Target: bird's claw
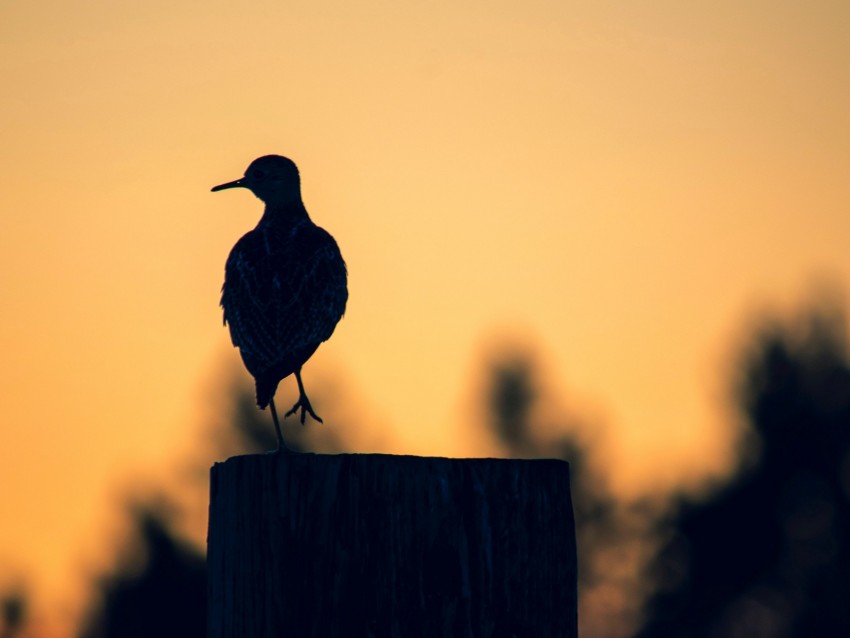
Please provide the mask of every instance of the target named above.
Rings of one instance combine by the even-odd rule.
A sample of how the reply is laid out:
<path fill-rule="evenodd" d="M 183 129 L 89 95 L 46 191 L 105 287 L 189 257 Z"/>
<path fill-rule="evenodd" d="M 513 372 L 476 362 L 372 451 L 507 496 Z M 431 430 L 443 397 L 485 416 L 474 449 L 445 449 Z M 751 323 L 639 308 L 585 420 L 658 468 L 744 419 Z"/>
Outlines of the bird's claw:
<path fill-rule="evenodd" d="M 301 395 L 291 409 L 286 413 L 284 418 L 286 418 L 293 414 L 296 414 L 300 407 L 301 412 L 300 421 L 303 426 L 305 423 L 307 413 L 315 420 L 320 423 L 323 423 L 323 419 L 318 416 L 314 411 L 306 395 Z"/>

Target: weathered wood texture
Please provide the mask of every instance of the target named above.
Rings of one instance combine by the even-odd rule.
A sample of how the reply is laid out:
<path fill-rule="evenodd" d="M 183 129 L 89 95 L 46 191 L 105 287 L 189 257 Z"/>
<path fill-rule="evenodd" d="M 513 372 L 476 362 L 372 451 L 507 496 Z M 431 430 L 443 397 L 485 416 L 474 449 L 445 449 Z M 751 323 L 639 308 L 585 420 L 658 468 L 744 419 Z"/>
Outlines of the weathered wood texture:
<path fill-rule="evenodd" d="M 318 637 L 465 637 L 572 638 L 577 635 L 576 554 L 568 463 L 551 460 L 454 459 L 380 455 L 267 455 L 234 457 L 212 468 L 208 558 L 210 584 L 209 636 L 213 638 Z"/>

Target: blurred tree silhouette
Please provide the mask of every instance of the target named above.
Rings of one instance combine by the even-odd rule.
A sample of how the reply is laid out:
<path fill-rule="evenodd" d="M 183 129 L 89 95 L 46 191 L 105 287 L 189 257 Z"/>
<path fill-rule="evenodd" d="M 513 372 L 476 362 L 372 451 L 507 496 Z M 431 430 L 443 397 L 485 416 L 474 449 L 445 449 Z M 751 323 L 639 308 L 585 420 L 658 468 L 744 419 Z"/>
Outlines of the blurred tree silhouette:
<path fill-rule="evenodd" d="M 546 397 L 540 386 L 538 367 L 532 352 L 523 348 L 514 348 L 504 352 L 489 364 L 484 400 L 487 406 L 487 423 L 500 440 L 509 456 L 560 458 L 570 462 L 573 507 L 575 515 L 579 565 L 579 634 L 587 638 L 618 638 L 628 636 L 634 631 L 646 593 L 640 577 L 656 546 L 654 533 L 658 507 L 642 502 L 627 503 L 617 499 L 609 489 L 599 463 L 592 462 L 600 439 L 587 436 L 592 430 L 573 419 L 560 414 L 557 423 L 546 423 L 539 405 Z"/>
<path fill-rule="evenodd" d="M 682 499 L 669 523 L 667 540 L 653 568 L 660 589 L 650 605 L 641 638 L 850 636 L 850 501 L 850 382 L 844 313 L 833 303 L 812 309 L 795 327 L 775 325 L 763 330 L 743 363 L 737 398 L 750 427 L 741 461 L 750 463 L 723 489 L 703 503 Z"/>
<path fill-rule="evenodd" d="M 14 638 L 24 635 L 23 630 L 26 624 L 27 618 L 27 598 L 23 590 L 18 587 L 14 587 L 5 592 L 0 593 L 0 638 Z"/>
<path fill-rule="evenodd" d="M 199 549 L 177 538 L 166 521 L 167 516 L 161 507 L 148 505 L 137 509 L 133 523 L 139 538 L 123 547 L 115 572 L 105 577 L 101 584 L 102 602 L 80 633 L 81 638 L 143 637 L 156 636 L 164 637 L 203 638 L 206 634 L 206 571 L 204 555 Z"/>

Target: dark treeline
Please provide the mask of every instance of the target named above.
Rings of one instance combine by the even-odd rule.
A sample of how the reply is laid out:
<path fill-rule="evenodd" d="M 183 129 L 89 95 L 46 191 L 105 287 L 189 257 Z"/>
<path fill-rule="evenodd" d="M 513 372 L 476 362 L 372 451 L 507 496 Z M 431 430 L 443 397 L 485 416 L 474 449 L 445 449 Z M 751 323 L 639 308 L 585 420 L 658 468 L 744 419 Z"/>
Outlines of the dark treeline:
<path fill-rule="evenodd" d="M 584 638 L 793 637 L 850 635 L 850 616 L 845 609 L 850 596 L 850 378 L 845 317 L 839 308 L 819 306 L 794 323 L 776 322 L 755 332 L 742 353 L 730 387 L 746 426 L 737 470 L 708 496 L 665 495 L 663 502 L 622 502 L 609 490 L 603 466 L 595 462 L 597 439 L 589 435 L 595 424 L 537 408 L 546 400 L 535 353 L 520 348 L 504 352 L 489 363 L 482 401 L 486 425 L 510 456 L 566 458 L 571 464 L 579 550 L 580 634 Z M 113 571 L 102 576 L 94 590 L 90 611 L 78 633 L 80 638 L 204 636 L 206 588 L 202 545 L 184 539 L 175 523 L 174 506 L 152 497 L 146 504 L 130 507 L 135 532 L 116 551 Z M 249 385 L 236 383 L 230 396 L 228 428 L 216 432 L 214 458 L 273 449 L 276 441 L 267 414 L 256 411 Z M 21 591 L 0 593 L 0 638 L 39 638 L 26 627 L 28 603 Z M 322 451 L 344 450 L 348 447 L 328 428 L 322 429 Z M 296 428 L 291 446 L 317 449 L 305 439 L 314 428 Z M 200 508 L 206 503 L 206 489 L 196 489 Z M 199 472 L 206 473 L 208 458 L 196 461 Z"/>
<path fill-rule="evenodd" d="M 812 311 L 795 325 L 764 327 L 743 359 L 736 397 L 748 427 L 741 471 L 706 501 L 679 500 L 666 524 L 666 542 L 655 560 L 652 574 L 659 587 L 647 608 L 647 620 L 638 638 L 765 637 L 850 637 L 850 363 L 847 350 L 845 317 L 840 308 L 827 306 Z"/>

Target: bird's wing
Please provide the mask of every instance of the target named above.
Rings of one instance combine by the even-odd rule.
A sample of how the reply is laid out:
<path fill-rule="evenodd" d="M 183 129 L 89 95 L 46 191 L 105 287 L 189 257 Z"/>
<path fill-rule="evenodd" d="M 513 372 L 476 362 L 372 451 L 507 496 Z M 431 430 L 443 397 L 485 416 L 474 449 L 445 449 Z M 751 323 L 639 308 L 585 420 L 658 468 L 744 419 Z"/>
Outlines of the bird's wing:
<path fill-rule="evenodd" d="M 302 243 L 303 252 L 299 261 L 300 272 L 291 278 L 301 287 L 295 295 L 298 300 L 298 309 L 293 313 L 299 317 L 301 328 L 298 333 L 306 344 L 317 344 L 329 339 L 345 310 L 347 299 L 347 270 L 339 249 L 333 237 L 322 229 L 314 226 L 309 230 L 309 238 Z"/>
<path fill-rule="evenodd" d="M 291 358 L 294 353 L 319 344 L 329 338 L 344 310 L 347 297 L 345 267 L 336 244 L 330 235 L 321 229 L 313 226 L 291 241 L 253 231 L 239 241 L 228 258 L 222 297 L 225 323 L 229 325 L 233 344 L 239 348 L 250 371 L 256 375 Z"/>

